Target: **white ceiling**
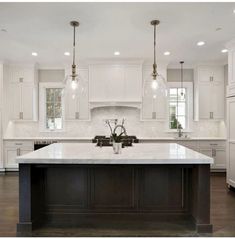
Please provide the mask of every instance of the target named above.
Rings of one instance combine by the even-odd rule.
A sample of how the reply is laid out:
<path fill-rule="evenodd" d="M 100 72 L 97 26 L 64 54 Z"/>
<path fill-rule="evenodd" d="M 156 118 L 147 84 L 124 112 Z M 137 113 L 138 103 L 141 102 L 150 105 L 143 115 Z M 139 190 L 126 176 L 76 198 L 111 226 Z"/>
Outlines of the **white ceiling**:
<path fill-rule="evenodd" d="M 0 31 L 0 60 L 5 60 L 17 62 L 25 62 L 29 63 L 35 61 L 44 66 L 57 66 L 67 62 L 71 63 L 71 57 L 64 56 L 65 51 L 71 51 L 72 39 L 72 29 L 69 23 L 72 20 L 78 20 L 81 24 L 77 32 L 77 52 L 78 58 L 83 60 L 94 58 L 129 58 L 148 59 L 152 57 L 153 29 L 149 22 L 154 19 L 159 19 L 161 23 L 158 28 L 158 34 L 157 38 L 158 48 L 158 60 L 162 61 L 166 61 L 172 64 L 177 63 L 182 60 L 189 64 L 197 62 L 213 61 L 218 62 L 226 62 L 227 58 L 227 54 L 222 54 L 221 49 L 225 48 L 225 43 L 235 37 L 235 14 L 232 12 L 235 7 L 235 3 L 87 3 L 0 3 L 0 29 L 6 29 L 7 32 Z M 196 43 L 201 40 L 205 41 L 206 45 L 199 48 Z M 162 54 L 166 51 L 171 51 L 171 56 L 165 56 Z M 117 50 L 122 54 L 116 57 L 112 54 Z M 38 53 L 37 57 L 30 56 L 33 51 Z M 217 28 L 222 30 L 216 31 Z"/>

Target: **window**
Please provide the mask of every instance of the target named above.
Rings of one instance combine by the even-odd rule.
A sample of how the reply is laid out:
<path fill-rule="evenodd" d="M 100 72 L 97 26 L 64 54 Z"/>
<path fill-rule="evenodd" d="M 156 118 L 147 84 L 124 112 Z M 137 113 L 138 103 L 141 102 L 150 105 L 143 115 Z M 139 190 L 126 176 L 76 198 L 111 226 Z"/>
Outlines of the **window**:
<path fill-rule="evenodd" d="M 56 82 L 41 82 L 39 86 L 39 103 L 40 101 L 39 108 L 39 124 L 40 130 L 41 132 L 54 131 L 63 131 L 65 127 L 64 126 L 64 99 L 63 94 L 64 90 L 64 86 L 62 83 Z"/>
<path fill-rule="evenodd" d="M 178 129 L 176 128 L 186 129 L 187 127 L 187 90 L 186 88 L 172 87 L 169 90 L 169 128 L 172 129 Z"/>
<path fill-rule="evenodd" d="M 60 88 L 46 88 L 46 129 L 53 130 L 57 130 L 62 129 L 62 89 Z"/>
<path fill-rule="evenodd" d="M 184 132 L 191 132 L 191 125 L 193 121 L 193 83 L 191 82 L 184 82 L 183 84 L 183 88 L 181 88 L 181 83 L 179 82 L 168 82 L 168 116 L 167 127 L 170 132 L 178 130 L 177 129 L 177 125 L 181 127 Z M 184 97 L 181 96 L 181 92 L 183 93 Z"/>

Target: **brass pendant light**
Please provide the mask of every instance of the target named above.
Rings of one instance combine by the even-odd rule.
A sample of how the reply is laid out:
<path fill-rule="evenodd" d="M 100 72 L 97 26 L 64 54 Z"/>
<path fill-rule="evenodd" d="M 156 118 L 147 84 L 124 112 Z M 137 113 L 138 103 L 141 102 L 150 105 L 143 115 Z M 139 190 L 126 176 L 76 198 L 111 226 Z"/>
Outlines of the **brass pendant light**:
<path fill-rule="evenodd" d="M 75 90 L 77 89 L 78 83 L 78 76 L 75 62 L 75 58 L 76 42 L 76 27 L 80 26 L 78 21 L 71 21 L 70 24 L 73 28 L 73 55 L 72 70 L 72 74 L 66 77 L 66 83 L 70 84 L 72 89 Z"/>
<path fill-rule="evenodd" d="M 158 20 L 153 20 L 149 23 L 154 27 L 154 36 L 153 43 L 154 47 L 153 58 L 154 58 L 153 65 L 152 64 L 153 69 L 151 74 L 148 79 L 145 80 L 144 93 L 144 97 L 148 98 L 152 98 L 155 99 L 155 103 L 156 103 L 158 99 L 156 98 L 161 97 L 167 97 L 167 87 L 166 82 L 163 76 L 160 75 L 157 70 L 156 53 L 156 28 L 160 23 L 160 21 Z"/>

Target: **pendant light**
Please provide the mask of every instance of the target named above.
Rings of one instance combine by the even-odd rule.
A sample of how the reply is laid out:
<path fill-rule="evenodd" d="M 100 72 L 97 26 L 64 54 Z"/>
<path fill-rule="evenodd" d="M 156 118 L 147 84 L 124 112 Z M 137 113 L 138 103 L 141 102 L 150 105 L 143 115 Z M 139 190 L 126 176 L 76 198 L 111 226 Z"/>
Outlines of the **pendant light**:
<path fill-rule="evenodd" d="M 153 69 L 152 74 L 145 80 L 144 95 L 145 96 L 143 97 L 155 99 L 154 100 L 153 104 L 155 104 L 158 99 L 156 98 L 161 97 L 167 97 L 167 87 L 166 82 L 163 76 L 160 75 L 157 70 L 156 55 L 156 26 L 160 24 L 160 21 L 158 20 L 153 20 L 152 19 L 151 24 L 154 28 L 154 42 L 153 40 L 154 45 L 154 49 L 153 58 L 154 56 Z"/>
<path fill-rule="evenodd" d="M 72 70 L 72 74 L 67 76 L 65 80 L 67 85 L 71 85 L 69 86 L 73 89 L 71 90 L 76 90 L 78 88 L 79 76 L 78 77 L 75 61 L 75 50 L 76 44 L 75 46 L 76 42 L 76 27 L 80 26 L 78 21 L 71 21 L 70 24 L 73 28 L 73 55 Z"/>
<path fill-rule="evenodd" d="M 183 67 L 184 61 L 180 61 L 181 67 L 181 91 L 180 95 L 181 99 L 184 99 L 185 96 L 183 88 Z"/>

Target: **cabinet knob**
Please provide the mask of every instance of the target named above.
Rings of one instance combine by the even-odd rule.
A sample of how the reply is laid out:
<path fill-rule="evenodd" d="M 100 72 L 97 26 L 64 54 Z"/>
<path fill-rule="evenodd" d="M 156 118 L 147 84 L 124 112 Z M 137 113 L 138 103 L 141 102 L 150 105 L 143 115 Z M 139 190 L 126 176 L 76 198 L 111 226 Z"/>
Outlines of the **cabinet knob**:
<path fill-rule="evenodd" d="M 22 77 L 20 77 L 19 80 L 20 83 L 23 83 L 24 78 Z"/>

